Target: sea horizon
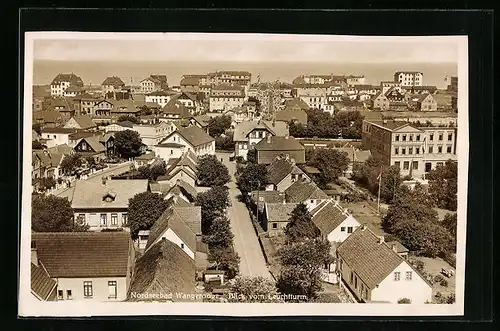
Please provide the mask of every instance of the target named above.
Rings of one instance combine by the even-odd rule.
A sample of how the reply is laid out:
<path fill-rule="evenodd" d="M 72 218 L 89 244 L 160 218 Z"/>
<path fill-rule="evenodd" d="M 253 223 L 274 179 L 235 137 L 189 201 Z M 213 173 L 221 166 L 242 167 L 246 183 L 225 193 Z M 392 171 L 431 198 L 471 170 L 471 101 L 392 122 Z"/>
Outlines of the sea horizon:
<path fill-rule="evenodd" d="M 203 74 L 220 70 L 249 71 L 252 75 L 252 82 L 256 82 L 259 75 L 261 81 L 273 81 L 278 80 L 291 83 L 297 76 L 311 74 L 358 75 L 364 75 L 368 84 L 378 85 L 382 81 L 392 81 L 394 73 L 398 71 L 420 71 L 424 74 L 423 85 L 434 85 L 443 90 L 450 82 L 450 77 L 457 75 L 458 67 L 456 63 L 397 63 L 373 62 L 369 63 L 313 62 L 237 62 L 226 61 L 222 62 L 166 61 L 137 61 L 123 60 L 113 61 L 91 60 L 82 61 L 68 60 L 34 60 L 33 67 L 33 85 L 48 85 L 58 73 L 74 73 L 82 78 L 85 85 L 100 85 L 107 76 L 118 76 L 128 85 L 138 85 L 141 80 L 152 74 L 163 74 L 167 75 L 169 85 L 179 85 L 182 74 Z"/>

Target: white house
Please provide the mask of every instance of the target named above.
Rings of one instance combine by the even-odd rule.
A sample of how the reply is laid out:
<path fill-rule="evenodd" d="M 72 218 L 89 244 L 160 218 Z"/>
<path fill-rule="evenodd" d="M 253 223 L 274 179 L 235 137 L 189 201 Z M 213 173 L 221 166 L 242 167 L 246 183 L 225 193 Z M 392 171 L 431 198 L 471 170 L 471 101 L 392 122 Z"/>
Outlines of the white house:
<path fill-rule="evenodd" d="M 145 102 L 152 102 L 156 103 L 162 107 L 163 107 L 170 101 L 173 96 L 177 94 L 177 92 L 171 91 L 167 91 L 157 90 L 159 91 L 154 91 L 145 95 Z"/>
<path fill-rule="evenodd" d="M 329 242 L 336 243 L 342 242 L 361 225 L 348 211 L 339 205 L 337 201 L 332 200 L 328 200 L 321 203 L 311 211 L 312 221 L 319 229 L 323 237 L 327 238 Z"/>
<path fill-rule="evenodd" d="M 47 127 L 41 130 L 41 138 L 46 140 L 46 144 L 48 148 L 56 146 L 65 144 L 70 145 L 69 136 L 76 132 L 76 130 L 72 128 L 67 128 L 55 127 L 51 128 Z"/>
<path fill-rule="evenodd" d="M 168 208 L 158 219 L 151 228 L 150 231 L 148 241 L 145 248 L 145 253 L 151 247 L 164 238 L 177 245 L 190 257 L 194 260 L 196 251 L 196 235 L 183 218 L 182 212 L 179 212 L 175 206 Z"/>
<path fill-rule="evenodd" d="M 132 130 L 138 132 L 142 141 L 142 143 L 146 145 L 148 149 L 152 149 L 166 137 L 172 133 L 173 127 L 165 122 L 161 121 L 156 124 L 133 124 Z"/>
<path fill-rule="evenodd" d="M 432 286 L 402 257 L 380 237 L 376 235 L 365 226 L 361 226 L 355 231 L 337 247 L 337 266 L 342 282 L 342 286 L 346 286 L 359 302 L 372 303 L 397 303 L 402 299 L 409 299 L 411 304 L 423 304 L 432 300 Z"/>
<path fill-rule="evenodd" d="M 266 187 L 266 191 L 276 191 L 283 192 L 295 182 L 299 180 L 310 179 L 298 166 L 296 166 L 294 161 L 286 157 L 282 157 L 278 156 L 274 161 L 267 166 L 268 181 Z"/>
<path fill-rule="evenodd" d="M 233 135 L 233 140 L 235 143 L 235 157 L 242 156 L 245 160 L 249 149 L 254 148 L 252 147 L 269 135 L 281 137 L 288 136 L 289 132 L 288 124 L 280 121 L 262 121 L 245 121 L 240 123 L 235 127 Z"/>
<path fill-rule="evenodd" d="M 49 285 L 56 283 L 55 293 L 53 300 L 60 301 L 70 300 L 75 301 L 84 300 L 88 303 L 97 301 L 106 302 L 125 301 L 134 271 L 135 254 L 130 234 L 124 231 L 117 232 L 80 232 L 32 233 L 31 254 L 32 265 L 44 271 L 45 277 L 39 272 L 31 280 L 32 292 L 40 293 L 40 280 Z M 41 300 L 48 300 L 43 296 L 38 295 L 37 298 Z"/>
<path fill-rule="evenodd" d="M 63 96 L 66 89 L 71 86 L 83 87 L 83 80 L 78 76 L 73 73 L 68 74 L 58 74 L 53 80 L 50 85 L 51 89 L 51 96 Z"/>
<path fill-rule="evenodd" d="M 215 155 L 215 139 L 210 136 L 202 129 L 196 126 L 189 126 L 189 127 L 177 129 L 165 138 L 158 144 L 154 146 L 156 155 L 162 158 L 167 162 L 171 158 L 176 158 L 181 156 L 186 151 L 190 150 L 197 156 L 208 155 L 206 154 Z"/>

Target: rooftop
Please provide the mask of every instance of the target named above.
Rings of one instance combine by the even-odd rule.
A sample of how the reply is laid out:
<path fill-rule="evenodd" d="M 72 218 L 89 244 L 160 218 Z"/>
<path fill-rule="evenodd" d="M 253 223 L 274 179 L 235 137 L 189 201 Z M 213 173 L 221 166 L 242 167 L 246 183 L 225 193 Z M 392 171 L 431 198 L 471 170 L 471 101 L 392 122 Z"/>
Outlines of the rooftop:
<path fill-rule="evenodd" d="M 289 222 L 289 220 L 293 211 L 296 207 L 298 203 L 266 203 L 266 209 L 267 217 L 269 222 Z"/>
<path fill-rule="evenodd" d="M 270 136 L 269 139 L 263 139 L 254 146 L 257 151 L 281 151 L 300 150 L 304 150 L 304 146 L 298 141 L 294 137 L 288 136 L 283 137 L 275 136 Z"/>
<path fill-rule="evenodd" d="M 309 199 L 328 199 L 329 197 L 320 189 L 317 186 L 314 182 L 306 180 L 296 181 L 289 187 L 285 191 L 286 201 L 292 203 L 301 203 Z"/>
<path fill-rule="evenodd" d="M 347 211 L 343 208 L 337 203 L 331 200 L 329 200 L 321 203 L 314 209 L 311 212 L 313 222 L 320 230 L 322 234 L 327 235 L 337 228 L 346 218 L 350 216 Z"/>

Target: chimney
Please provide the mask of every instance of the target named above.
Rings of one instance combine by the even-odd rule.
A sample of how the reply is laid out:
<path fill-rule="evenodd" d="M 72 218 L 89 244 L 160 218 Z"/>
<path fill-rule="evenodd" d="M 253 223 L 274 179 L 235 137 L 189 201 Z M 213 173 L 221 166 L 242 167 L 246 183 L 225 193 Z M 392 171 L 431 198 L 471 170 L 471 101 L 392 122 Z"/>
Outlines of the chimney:
<path fill-rule="evenodd" d="M 37 252 L 36 243 L 33 239 L 31 242 L 31 263 L 32 263 L 38 266 L 38 259 Z"/>
<path fill-rule="evenodd" d="M 296 162 L 294 158 L 291 158 L 290 160 L 293 166 L 297 165 L 296 164 Z"/>
<path fill-rule="evenodd" d="M 397 244 L 393 243 L 391 248 L 392 248 L 393 251 L 397 253 L 397 250 L 396 245 Z"/>
<path fill-rule="evenodd" d="M 366 223 L 365 225 L 364 223 L 361 227 L 361 230 L 364 231 L 367 229 Z"/>
<path fill-rule="evenodd" d="M 103 176 L 102 179 L 102 185 L 106 185 L 107 181 L 107 177 L 105 176 Z"/>
<path fill-rule="evenodd" d="M 267 143 L 271 143 L 271 135 L 267 135 Z"/>
<path fill-rule="evenodd" d="M 384 237 L 383 236 L 379 236 L 378 239 L 378 243 L 380 244 L 384 243 Z"/>
<path fill-rule="evenodd" d="M 383 121 L 383 124 L 387 124 L 387 120 L 385 118 Z"/>

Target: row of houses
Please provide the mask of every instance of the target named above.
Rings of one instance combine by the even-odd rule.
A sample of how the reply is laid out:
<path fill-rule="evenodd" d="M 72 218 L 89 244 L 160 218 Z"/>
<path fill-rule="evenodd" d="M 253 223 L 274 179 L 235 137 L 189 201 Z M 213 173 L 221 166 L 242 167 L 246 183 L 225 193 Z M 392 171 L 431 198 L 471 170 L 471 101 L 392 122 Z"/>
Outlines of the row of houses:
<path fill-rule="evenodd" d="M 390 302 L 395 303 L 404 298 L 416 303 L 430 302 L 432 297 L 432 286 L 414 268 L 407 260 L 408 250 L 398 242 L 385 242 L 384 238 L 377 235 L 367 227 L 359 222 L 346 208 L 342 207 L 339 195 L 329 196 L 311 180 L 312 175 L 306 172 L 289 157 L 278 157 L 267 167 L 269 180 L 264 191 L 255 191 L 250 195 L 263 228 L 270 236 L 281 235 L 289 222 L 293 211 L 300 204 L 304 204 L 311 215 L 311 220 L 319 230 L 321 236 L 331 243 L 335 262 L 324 268 L 322 275 L 322 280 L 345 287 L 358 302 Z"/>

